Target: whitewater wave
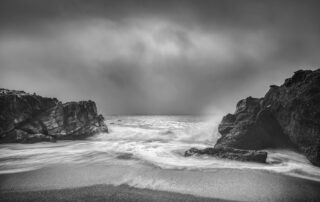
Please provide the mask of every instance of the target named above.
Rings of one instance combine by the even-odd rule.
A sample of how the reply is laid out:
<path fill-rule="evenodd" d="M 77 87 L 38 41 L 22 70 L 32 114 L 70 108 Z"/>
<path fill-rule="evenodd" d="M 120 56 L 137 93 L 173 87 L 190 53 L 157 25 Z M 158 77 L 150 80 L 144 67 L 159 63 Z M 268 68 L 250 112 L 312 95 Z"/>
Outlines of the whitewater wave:
<path fill-rule="evenodd" d="M 217 116 L 205 119 L 197 117 L 143 116 L 136 117 L 109 117 L 106 121 L 110 128 L 110 133 L 102 133 L 87 140 L 77 141 L 60 141 L 56 143 L 16 144 L 5 144 L 0 146 L 0 173 L 7 173 L 22 172 L 47 166 L 58 164 L 102 164 L 107 166 L 116 165 L 141 165 L 155 167 L 163 169 L 186 170 L 196 170 L 202 172 L 209 172 L 215 169 L 225 168 L 242 169 L 255 169 L 281 173 L 310 179 L 320 181 L 320 169 L 311 165 L 304 156 L 293 151 L 283 150 L 268 150 L 269 155 L 267 160 L 268 164 L 262 164 L 227 160 L 206 156 L 202 156 L 184 157 L 184 151 L 192 147 L 202 148 L 213 146 L 219 137 L 217 129 L 221 116 Z M 127 179 L 127 185 L 136 183 Z"/>

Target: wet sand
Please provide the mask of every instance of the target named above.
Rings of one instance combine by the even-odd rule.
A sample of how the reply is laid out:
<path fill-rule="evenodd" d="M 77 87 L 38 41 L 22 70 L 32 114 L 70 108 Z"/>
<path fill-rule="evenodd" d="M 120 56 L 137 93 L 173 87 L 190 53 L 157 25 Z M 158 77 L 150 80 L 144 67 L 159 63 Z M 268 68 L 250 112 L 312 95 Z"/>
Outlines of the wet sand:
<path fill-rule="evenodd" d="M 146 169 L 139 168 L 136 172 L 131 172 L 135 168 L 129 167 L 91 166 L 58 166 L 20 173 L 8 174 L 4 174 L 0 175 L 0 201 L 231 201 L 320 201 L 320 182 L 313 181 L 259 170 L 221 169 L 210 171 L 165 170 L 160 168 Z M 114 183 L 123 175 L 130 172 L 136 178 L 151 179 L 151 185 L 142 186 L 135 182 L 129 181 L 130 186 L 122 185 L 127 183 L 125 182 Z M 139 187 L 134 189 L 132 186 Z M 158 180 L 162 182 L 157 184 Z"/>
<path fill-rule="evenodd" d="M 119 202 L 123 201 L 156 202 L 170 201 L 173 202 L 199 202 L 223 202 L 228 200 L 213 199 L 211 198 L 197 197 L 190 195 L 176 193 L 172 193 L 163 191 L 157 191 L 145 189 L 139 189 L 123 185 L 119 186 L 103 185 L 96 185 L 94 186 L 86 187 L 70 189 L 48 190 L 42 191 L 33 191 L 25 192 L 27 191 L 1 193 L 0 197 L 0 201 L 22 201 L 26 202 L 41 201 L 51 202 L 62 201 L 110 201 Z"/>

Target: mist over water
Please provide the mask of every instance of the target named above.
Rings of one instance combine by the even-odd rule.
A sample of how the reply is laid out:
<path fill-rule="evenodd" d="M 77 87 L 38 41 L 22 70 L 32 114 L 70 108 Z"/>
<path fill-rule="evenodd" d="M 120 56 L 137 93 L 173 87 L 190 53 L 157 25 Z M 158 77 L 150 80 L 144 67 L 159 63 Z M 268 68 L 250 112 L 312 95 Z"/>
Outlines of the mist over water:
<path fill-rule="evenodd" d="M 311 165 L 304 156 L 293 151 L 283 150 L 268 150 L 268 163 L 264 164 L 241 162 L 215 158 L 207 156 L 203 156 L 183 157 L 184 151 L 192 147 L 203 148 L 213 146 L 219 136 L 217 129 L 218 124 L 221 120 L 221 116 L 207 117 L 181 116 L 116 116 L 106 118 L 106 122 L 111 130 L 108 134 L 103 133 L 82 141 L 59 141 L 55 143 L 17 144 L 4 144 L 0 146 L 0 174 L 21 172 L 31 170 L 63 164 L 92 166 L 94 165 L 105 166 L 107 172 L 113 169 L 117 170 L 107 181 L 107 183 L 116 184 L 127 184 L 138 187 L 158 189 L 160 183 L 168 183 L 159 177 L 159 171 L 189 172 L 202 173 L 202 172 L 209 173 L 217 169 L 224 169 L 228 168 L 239 169 L 256 169 L 296 176 L 313 180 L 320 181 L 320 169 Z M 145 172 L 149 175 L 142 175 L 141 172 Z"/>

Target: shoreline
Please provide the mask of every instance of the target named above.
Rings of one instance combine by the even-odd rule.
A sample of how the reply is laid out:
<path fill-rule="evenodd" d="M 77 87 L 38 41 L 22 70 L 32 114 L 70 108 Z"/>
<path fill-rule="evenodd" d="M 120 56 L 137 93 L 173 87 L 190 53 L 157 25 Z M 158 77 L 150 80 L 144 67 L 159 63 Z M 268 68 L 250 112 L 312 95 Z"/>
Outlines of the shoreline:
<path fill-rule="evenodd" d="M 62 201 L 109 201 L 120 202 L 133 201 L 146 202 L 150 201 L 157 202 L 169 201 L 186 202 L 226 202 L 231 200 L 226 200 L 211 198 L 202 197 L 185 194 L 164 191 L 160 191 L 147 189 L 142 189 L 131 187 L 127 185 L 114 186 L 112 185 L 94 185 L 92 186 L 75 188 L 59 189 L 52 190 L 30 191 L 5 192 L 3 193 L 0 192 L 0 201 L 4 201 L 8 202 L 13 201 L 22 201 L 26 202 L 41 201 L 51 202 Z"/>
<path fill-rule="evenodd" d="M 55 201 L 59 200 L 64 201 L 90 201 L 94 200 L 99 201 L 107 200 L 116 201 L 320 201 L 320 182 L 263 171 L 258 170 L 224 169 L 218 169 L 211 171 L 165 170 L 167 169 L 126 166 L 84 165 L 59 165 L 21 173 L 0 174 L 0 201 L 42 201 L 44 198 L 47 201 Z M 126 173 L 133 178 L 125 182 L 121 176 L 127 177 Z"/>

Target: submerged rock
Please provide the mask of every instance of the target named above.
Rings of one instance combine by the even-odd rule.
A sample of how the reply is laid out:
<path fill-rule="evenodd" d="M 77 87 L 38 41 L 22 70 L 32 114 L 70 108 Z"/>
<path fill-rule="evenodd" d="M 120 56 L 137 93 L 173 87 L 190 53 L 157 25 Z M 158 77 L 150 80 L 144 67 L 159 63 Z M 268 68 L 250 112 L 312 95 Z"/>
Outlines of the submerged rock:
<path fill-rule="evenodd" d="M 24 143 L 30 143 L 42 141 L 53 141 L 61 139 L 82 139 L 93 135 L 100 132 L 107 132 L 108 128 L 104 123 L 104 119 L 102 115 L 98 115 L 95 103 L 92 101 L 86 101 L 62 103 L 55 98 L 47 98 L 39 96 L 35 94 L 29 94 L 22 91 L 16 91 L 4 89 L 0 89 L 0 143 L 9 143 L 13 142 Z"/>
<path fill-rule="evenodd" d="M 282 147 L 289 147 L 293 146 L 298 148 L 314 165 L 320 166 L 320 69 L 314 71 L 308 70 L 300 70 L 294 73 L 293 77 L 286 79 L 283 85 L 279 86 L 272 85 L 267 93 L 264 97 L 259 99 L 249 97 L 240 101 L 237 105 L 235 113 L 226 115 L 223 119 L 219 126 L 219 130 L 221 137 L 216 143 L 215 148 L 222 147 L 229 147 L 243 149 L 263 149 L 271 147 L 277 148 Z"/>
<path fill-rule="evenodd" d="M 241 161 L 246 161 L 262 163 L 266 163 L 267 156 L 267 152 L 262 151 L 246 150 L 234 149 L 232 148 L 220 147 L 218 148 L 208 148 L 202 149 L 192 148 L 186 151 L 184 155 L 187 157 L 189 156 L 196 155 L 209 155 L 215 157 Z"/>

